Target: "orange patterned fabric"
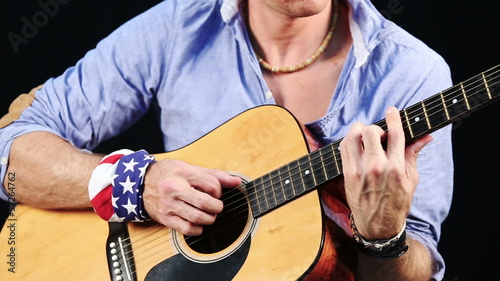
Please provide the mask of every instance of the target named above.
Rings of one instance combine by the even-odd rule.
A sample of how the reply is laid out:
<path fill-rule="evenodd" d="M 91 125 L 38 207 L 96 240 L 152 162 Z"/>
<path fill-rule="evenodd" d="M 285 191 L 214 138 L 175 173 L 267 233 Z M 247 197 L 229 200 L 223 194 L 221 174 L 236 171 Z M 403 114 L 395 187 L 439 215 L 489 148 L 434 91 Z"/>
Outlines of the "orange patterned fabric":
<path fill-rule="evenodd" d="M 23 111 L 30 106 L 35 98 L 35 92 L 40 89 L 41 89 L 43 85 L 34 88 L 28 93 L 24 93 L 20 95 L 13 101 L 9 107 L 8 113 L 3 116 L 0 120 L 0 128 L 3 128 L 18 119 Z"/>

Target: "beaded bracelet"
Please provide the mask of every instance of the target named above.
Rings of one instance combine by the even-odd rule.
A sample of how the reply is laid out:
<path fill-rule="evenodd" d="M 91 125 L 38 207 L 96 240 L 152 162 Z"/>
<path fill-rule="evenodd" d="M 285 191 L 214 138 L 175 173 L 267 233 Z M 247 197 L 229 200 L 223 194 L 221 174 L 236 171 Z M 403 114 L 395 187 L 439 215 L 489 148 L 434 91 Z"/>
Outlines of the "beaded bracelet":
<path fill-rule="evenodd" d="M 391 260 L 399 257 L 406 253 L 409 247 L 406 243 L 406 221 L 399 233 L 395 236 L 389 239 L 383 240 L 368 241 L 359 233 L 355 225 L 352 213 L 351 212 L 350 218 L 351 228 L 353 232 L 353 237 L 359 250 L 364 253 L 372 257 L 383 260 Z"/>
<path fill-rule="evenodd" d="M 136 152 L 126 149 L 122 149 L 105 156 L 94 170 L 89 183 L 89 197 L 95 211 L 102 219 L 112 222 L 141 221 L 149 220 L 150 218 L 145 210 L 142 196 L 145 171 L 150 164 L 155 162 L 154 157 L 145 151 L 141 150 Z"/>

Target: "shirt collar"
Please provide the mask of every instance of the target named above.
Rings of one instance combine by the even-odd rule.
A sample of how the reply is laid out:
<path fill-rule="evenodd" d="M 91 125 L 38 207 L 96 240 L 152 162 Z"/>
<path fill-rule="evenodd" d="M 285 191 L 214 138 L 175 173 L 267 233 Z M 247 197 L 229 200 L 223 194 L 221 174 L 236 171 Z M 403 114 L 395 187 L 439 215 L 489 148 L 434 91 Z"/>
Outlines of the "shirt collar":
<path fill-rule="evenodd" d="M 227 23 L 239 12 L 239 3 L 243 0 L 223 0 L 222 3 L 220 12 L 223 20 Z"/>

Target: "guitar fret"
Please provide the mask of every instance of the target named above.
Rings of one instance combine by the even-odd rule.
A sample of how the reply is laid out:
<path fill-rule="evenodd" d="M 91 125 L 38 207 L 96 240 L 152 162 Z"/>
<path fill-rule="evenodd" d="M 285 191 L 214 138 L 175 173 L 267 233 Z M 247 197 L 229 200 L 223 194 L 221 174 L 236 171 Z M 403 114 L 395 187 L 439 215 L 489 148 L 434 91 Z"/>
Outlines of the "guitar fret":
<path fill-rule="evenodd" d="M 319 153 L 322 168 L 324 177 L 325 177 L 325 182 L 328 178 L 328 176 L 327 169 L 325 163 L 326 161 L 323 156 L 323 149 L 319 149 L 321 150 L 318 150 L 318 155 Z"/>
<path fill-rule="evenodd" d="M 320 175 L 316 173 L 314 168 L 312 165 L 312 158 L 313 154 L 309 154 L 308 156 L 309 162 L 309 168 L 311 172 L 311 176 L 313 184 L 306 187 L 306 190 L 309 190 L 314 187 L 318 185 L 319 183 L 317 177 L 317 176 L 319 177 Z M 321 172 L 321 169 L 320 170 Z"/>
<path fill-rule="evenodd" d="M 443 92 L 440 92 L 439 95 L 441 99 L 442 104 L 445 112 L 446 118 L 446 120 L 450 120 L 450 117 L 443 94 Z"/>
<path fill-rule="evenodd" d="M 333 150 L 333 144 L 330 145 L 325 147 L 321 149 L 321 157 L 322 159 L 326 177 L 328 179 L 330 179 L 337 175 L 338 168 L 336 164 L 335 158 L 335 154 Z"/>
<path fill-rule="evenodd" d="M 299 159 L 299 165 L 300 173 L 303 184 L 303 189 L 299 190 L 296 190 L 298 195 L 308 190 L 316 185 L 315 179 L 313 173 L 311 169 L 310 163 L 309 156 Z"/>
<path fill-rule="evenodd" d="M 430 127 L 428 122 L 423 122 L 428 120 L 427 119 L 424 112 L 425 110 L 423 106 L 423 103 L 418 103 L 405 110 L 405 115 L 407 119 L 407 123 L 409 124 L 410 133 L 412 138 L 414 138 L 420 135 L 424 132 L 428 130 Z"/>
<path fill-rule="evenodd" d="M 332 146 L 335 148 L 333 152 L 335 163 L 335 164 L 337 171 L 337 175 L 342 173 L 342 163 L 340 157 L 340 142 L 337 142 L 336 145 Z M 337 150 L 338 152 L 338 153 L 336 152 Z"/>
<path fill-rule="evenodd" d="M 464 88 L 463 83 L 460 83 L 460 85 L 462 93 L 467 109 L 468 110 L 470 110 L 471 107 L 470 106 L 468 98 Z"/>
<path fill-rule="evenodd" d="M 296 196 L 298 194 L 302 193 L 303 190 L 305 190 L 305 184 L 303 179 L 302 174 L 303 173 L 301 168 L 299 162 L 295 162 L 297 163 L 297 172 L 292 176 L 294 185 L 293 184 L 294 190 L 294 196 Z"/>
<path fill-rule="evenodd" d="M 257 201 L 259 206 L 259 210 L 262 212 L 266 212 L 269 209 L 264 191 L 263 184 L 263 180 L 261 177 L 260 182 L 260 184 L 255 186 L 256 196 Z"/>
<path fill-rule="evenodd" d="M 285 203 L 342 174 L 342 165 L 339 148 L 341 139 L 334 142 L 304 156 L 251 182 L 246 185 L 250 206 L 255 218 Z M 469 111 L 477 109 L 491 100 L 500 98 L 500 64 L 461 83 L 455 85 L 439 93 L 400 111 L 404 131 L 407 141 L 412 141 L 424 134 L 431 133 L 445 125 L 450 124 Z M 373 123 L 386 130 L 387 126 L 385 119 Z"/>
<path fill-rule="evenodd" d="M 281 171 L 279 171 L 277 172 L 278 176 L 274 177 L 273 175 L 272 180 L 272 184 L 275 198 L 276 204 L 277 205 L 278 205 L 286 201 L 284 191 L 282 175 Z"/>
<path fill-rule="evenodd" d="M 490 82 L 488 84 L 488 89 L 491 94 L 492 99 L 493 98 L 496 98 L 496 96 L 500 96 L 500 76 L 498 73 L 498 69 L 496 75 L 497 76 L 492 76 L 491 72 L 488 76 Z"/>
<path fill-rule="evenodd" d="M 451 120 L 458 116 L 468 109 L 463 98 L 460 98 L 461 95 L 457 94 L 456 93 L 454 97 L 450 94 L 449 96 L 448 94 L 446 101 L 449 114 Z M 457 87 L 452 87 L 449 92 L 454 93 L 457 91 Z"/>
<path fill-rule="evenodd" d="M 300 170 L 298 166 L 298 162 L 295 161 L 289 165 L 290 167 L 290 184 L 286 186 L 285 193 L 286 198 L 289 199 L 295 197 L 296 193 L 295 194 L 296 186 L 297 185 L 303 185 L 302 181 L 300 177 Z"/>
<path fill-rule="evenodd" d="M 294 163 L 290 163 L 288 166 L 288 176 L 286 179 L 282 179 L 283 193 L 285 200 L 287 200 L 293 197 L 294 196 L 293 192 L 294 188 L 293 187 L 294 183 L 292 179 L 292 174 L 293 176 L 294 171 L 292 171 L 292 164 Z"/>
<path fill-rule="evenodd" d="M 407 123 L 407 127 L 409 131 L 408 132 L 410 137 L 413 138 L 414 136 L 412 129 L 412 126 L 411 125 L 407 114 L 407 110 L 403 110 L 406 123 Z"/>
<path fill-rule="evenodd" d="M 265 187 L 266 193 L 265 191 L 268 207 L 270 209 L 271 209 L 277 205 L 276 201 L 275 188 L 273 181 L 273 178 L 278 177 L 279 177 L 278 172 L 279 171 L 275 171 L 273 172 L 268 174 L 269 180 L 269 185 L 266 189 Z"/>
<path fill-rule="evenodd" d="M 321 150 L 316 150 L 316 151 L 312 153 L 310 157 L 311 161 L 311 165 L 312 173 L 314 177 L 316 185 L 323 183 L 326 181 L 326 174 L 325 169 L 323 164 L 324 162 L 321 154 Z"/>
<path fill-rule="evenodd" d="M 488 77 L 489 81 L 488 86 L 487 86 L 492 98 L 497 98 L 495 97 L 500 96 L 500 78 L 499 71 L 498 69 L 493 73 L 497 75 L 493 75 L 490 71 L 490 73 L 488 73 Z"/>
<path fill-rule="evenodd" d="M 489 89 L 482 76 L 479 76 L 475 79 L 470 79 L 474 82 L 469 83 L 467 89 L 464 87 L 465 94 L 468 96 L 468 101 L 470 108 L 468 109 L 474 109 L 476 108 L 487 101 L 491 99 L 491 96 L 488 92 Z"/>
<path fill-rule="evenodd" d="M 338 170 L 336 165 L 335 156 L 331 149 L 327 150 L 325 149 L 328 147 L 324 147 L 326 148 L 321 149 L 322 154 L 321 156 L 324 164 L 323 164 L 327 180 L 332 178 L 336 175 L 336 171 Z"/>
<path fill-rule="evenodd" d="M 246 190 L 248 195 L 249 201 L 252 211 L 252 212 L 255 217 L 260 215 L 261 213 L 262 215 L 262 211 L 259 204 L 258 196 L 256 191 L 255 184 L 261 179 L 256 179 L 255 181 L 249 182 L 246 186 Z"/>
<path fill-rule="evenodd" d="M 427 126 L 430 130 L 431 126 L 428 114 L 427 113 L 427 109 L 426 111 L 425 105 L 422 101 L 421 103 L 425 119 L 427 123 Z"/>
<path fill-rule="evenodd" d="M 441 92 L 440 94 L 432 97 L 422 102 L 423 103 L 424 113 L 427 120 L 428 127 L 429 129 L 436 128 L 445 123 L 449 120 L 449 116 L 444 99 L 443 95 Z"/>
<path fill-rule="evenodd" d="M 482 74 L 482 78 L 484 82 L 484 83 L 487 93 L 489 99 L 492 99 L 492 94 L 491 94 L 489 86 L 486 78 L 484 72 Z"/>

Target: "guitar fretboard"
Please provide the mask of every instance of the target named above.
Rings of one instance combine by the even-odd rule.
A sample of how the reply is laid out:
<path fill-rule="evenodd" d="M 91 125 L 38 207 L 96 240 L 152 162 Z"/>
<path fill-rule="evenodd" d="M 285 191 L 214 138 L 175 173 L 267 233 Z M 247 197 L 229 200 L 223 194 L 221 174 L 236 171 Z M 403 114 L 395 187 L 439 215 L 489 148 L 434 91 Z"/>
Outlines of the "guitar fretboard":
<path fill-rule="evenodd" d="M 342 174 L 342 167 L 339 148 L 340 139 L 266 174 L 248 183 L 246 187 L 254 217 L 256 218 L 293 200 L 327 182 L 332 180 Z M 424 135 L 435 131 L 446 126 L 496 100 L 500 97 L 500 64 L 490 69 L 407 108 L 400 112 L 407 143 L 411 142 Z M 385 130 L 388 128 L 384 119 L 374 123 Z"/>

